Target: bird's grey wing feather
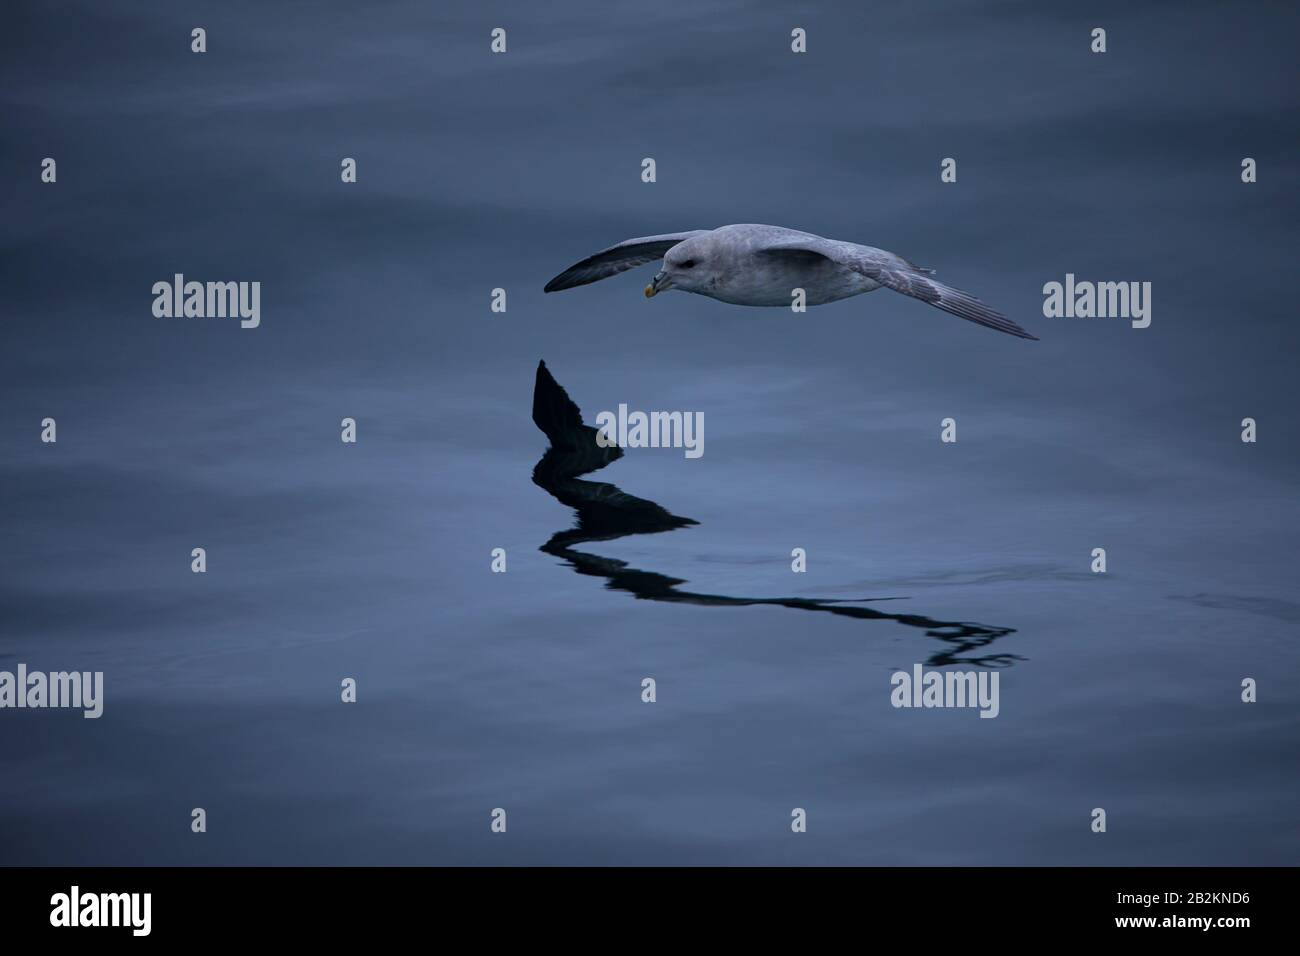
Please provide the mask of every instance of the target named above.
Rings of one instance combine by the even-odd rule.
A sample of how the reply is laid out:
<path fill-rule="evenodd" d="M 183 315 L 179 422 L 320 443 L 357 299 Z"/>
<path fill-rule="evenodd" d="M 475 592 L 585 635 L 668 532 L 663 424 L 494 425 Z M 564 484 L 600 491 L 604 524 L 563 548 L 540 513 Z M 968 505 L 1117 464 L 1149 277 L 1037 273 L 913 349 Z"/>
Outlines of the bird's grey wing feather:
<path fill-rule="evenodd" d="M 548 293 L 591 283 L 661 258 L 671 248 L 684 240 L 703 233 L 708 230 L 693 230 L 679 233 L 633 238 L 596 253 L 576 263 L 549 281 L 543 291 Z"/>
<path fill-rule="evenodd" d="M 933 270 L 923 269 L 892 253 L 883 250 L 851 243 L 816 238 L 811 240 L 782 241 L 764 249 L 765 254 L 780 255 L 787 250 L 799 253 L 815 252 L 890 289 L 920 300 L 949 313 L 984 326 L 1015 336 L 1033 340 L 1038 339 L 1016 323 L 969 294 L 940 282 L 932 277 Z"/>

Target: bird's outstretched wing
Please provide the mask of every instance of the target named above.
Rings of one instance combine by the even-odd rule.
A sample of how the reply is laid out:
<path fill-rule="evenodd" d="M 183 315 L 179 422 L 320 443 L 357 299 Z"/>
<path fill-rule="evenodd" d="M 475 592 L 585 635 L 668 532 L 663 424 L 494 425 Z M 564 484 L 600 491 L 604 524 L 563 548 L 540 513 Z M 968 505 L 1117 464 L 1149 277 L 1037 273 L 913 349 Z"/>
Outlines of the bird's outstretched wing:
<path fill-rule="evenodd" d="M 596 253 L 576 263 L 549 281 L 543 290 L 547 293 L 580 286 L 594 282 L 661 258 L 671 248 L 684 240 L 703 233 L 709 230 L 693 230 L 680 233 L 633 238 Z"/>
<path fill-rule="evenodd" d="M 969 294 L 940 282 L 931 277 L 933 270 L 923 269 L 892 253 L 877 248 L 815 237 L 804 239 L 782 240 L 762 249 L 763 254 L 777 257 L 788 254 L 804 255 L 814 253 L 866 277 L 883 286 L 917 299 L 956 316 L 1011 335 L 1032 340 L 1038 339 L 1016 323 Z"/>

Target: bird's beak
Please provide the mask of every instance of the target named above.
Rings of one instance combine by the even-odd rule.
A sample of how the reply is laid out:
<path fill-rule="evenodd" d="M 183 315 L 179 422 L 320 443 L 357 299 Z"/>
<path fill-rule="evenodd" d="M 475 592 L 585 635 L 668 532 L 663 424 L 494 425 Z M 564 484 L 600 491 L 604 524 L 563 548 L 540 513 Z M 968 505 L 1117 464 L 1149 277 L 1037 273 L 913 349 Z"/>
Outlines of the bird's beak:
<path fill-rule="evenodd" d="M 651 283 L 645 287 L 644 293 L 647 298 L 651 298 L 658 293 L 672 287 L 671 281 L 664 271 L 660 271 L 654 277 Z"/>

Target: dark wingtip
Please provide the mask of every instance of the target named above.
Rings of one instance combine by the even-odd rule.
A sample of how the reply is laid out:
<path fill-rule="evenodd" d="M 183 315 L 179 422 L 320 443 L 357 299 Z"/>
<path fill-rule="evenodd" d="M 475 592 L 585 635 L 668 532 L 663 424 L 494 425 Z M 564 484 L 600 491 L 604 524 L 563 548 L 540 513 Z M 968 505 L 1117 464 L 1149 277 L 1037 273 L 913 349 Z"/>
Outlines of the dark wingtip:
<path fill-rule="evenodd" d="M 564 287 L 559 284 L 562 276 L 556 276 L 546 283 L 544 287 L 544 293 L 550 293 L 558 290 Z"/>

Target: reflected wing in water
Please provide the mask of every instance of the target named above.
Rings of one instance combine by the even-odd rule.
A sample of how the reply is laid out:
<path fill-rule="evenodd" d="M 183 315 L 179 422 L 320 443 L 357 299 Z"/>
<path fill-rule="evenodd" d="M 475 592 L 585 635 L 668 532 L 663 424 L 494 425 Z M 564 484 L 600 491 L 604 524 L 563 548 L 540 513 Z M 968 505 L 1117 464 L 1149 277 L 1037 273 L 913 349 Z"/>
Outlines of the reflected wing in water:
<path fill-rule="evenodd" d="M 611 483 L 582 480 L 578 476 L 596 471 L 624 454 L 618 446 L 602 447 L 596 441 L 597 429 L 583 424 L 580 411 L 542 362 L 537 369 L 532 418 L 552 443 L 534 469 L 532 481 L 578 514 L 575 527 L 555 533 L 540 549 L 565 561 L 576 573 L 604 578 L 608 589 L 628 592 L 639 599 L 717 607 L 769 605 L 826 613 L 866 621 L 891 621 L 921 630 L 945 644 L 927 660 L 927 666 L 962 665 L 1006 667 L 1023 658 L 1010 654 L 973 654 L 1015 629 L 964 622 L 941 621 L 917 614 L 893 614 L 862 606 L 861 602 L 800 598 L 758 598 L 709 594 L 680 590 L 686 580 L 628 567 L 626 562 L 575 549 L 581 543 L 612 540 L 629 535 L 659 533 L 697 524 L 695 520 L 672 514 L 656 502 L 630 495 Z"/>

